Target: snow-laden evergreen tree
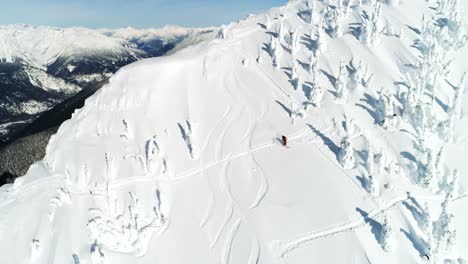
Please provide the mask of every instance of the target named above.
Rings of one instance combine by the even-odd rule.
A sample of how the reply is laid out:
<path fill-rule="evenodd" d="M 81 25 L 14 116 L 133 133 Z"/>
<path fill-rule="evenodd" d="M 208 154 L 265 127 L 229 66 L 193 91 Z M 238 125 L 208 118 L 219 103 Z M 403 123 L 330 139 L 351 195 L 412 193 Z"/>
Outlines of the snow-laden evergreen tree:
<path fill-rule="evenodd" d="M 295 79 L 294 83 L 295 85 L 295 89 L 298 90 L 302 88 L 303 84 L 303 78 L 302 80 L 301 76 L 299 76 Z"/>
<path fill-rule="evenodd" d="M 297 61 L 294 60 L 292 65 L 291 68 L 291 77 L 290 75 L 291 80 L 296 80 L 298 78 L 297 67 Z"/>
<path fill-rule="evenodd" d="M 318 82 L 314 82 L 313 84 L 313 88 L 311 92 L 310 99 L 310 103 L 316 107 L 320 107 L 321 103 L 323 99 L 324 95 L 323 89 L 316 83 Z"/>
<path fill-rule="evenodd" d="M 297 34 L 293 31 L 291 31 L 290 34 L 290 43 L 289 43 L 291 51 L 292 56 L 295 57 L 296 55 L 299 51 L 299 38 L 298 34 Z"/>
<path fill-rule="evenodd" d="M 462 108 L 463 98 L 462 98 L 465 88 L 466 80 L 468 75 L 465 73 L 462 78 L 458 86 L 456 87 L 455 94 L 452 104 L 449 109 L 448 114 L 453 116 L 454 120 L 458 120 L 461 118 L 462 112 Z"/>
<path fill-rule="evenodd" d="M 326 50 L 327 47 L 325 46 L 327 45 L 326 40 L 326 35 L 325 30 L 322 23 L 321 22 L 317 28 L 316 41 L 315 39 L 316 45 L 316 51 L 315 49 L 316 56 L 319 54 L 323 54 Z"/>
<path fill-rule="evenodd" d="M 223 25 L 220 30 L 219 30 L 217 35 L 216 38 L 219 39 L 224 39 L 225 37 L 225 28 Z"/>
<path fill-rule="evenodd" d="M 438 175 L 442 175 L 443 171 L 443 166 L 445 158 L 445 153 L 444 151 L 445 147 L 443 146 L 441 146 L 437 154 L 435 162 L 435 166 L 436 174 Z"/>
<path fill-rule="evenodd" d="M 433 150 L 428 148 L 424 154 L 426 155 L 426 160 L 424 165 L 420 167 L 419 176 L 419 182 L 423 187 L 435 190 L 433 189 L 438 186 L 437 185 L 436 162 L 436 158 L 434 157 Z"/>
<path fill-rule="evenodd" d="M 341 7 L 335 7 L 327 6 L 324 17 L 325 19 L 325 23 L 329 32 L 330 32 L 331 36 L 336 37 L 341 37 L 343 33 L 342 31 L 342 27 L 341 23 L 342 15 L 340 11 Z M 340 4 L 341 0 L 339 0 Z"/>
<path fill-rule="evenodd" d="M 355 138 L 361 135 L 361 132 L 358 126 L 355 124 L 354 119 L 349 117 L 345 114 L 344 117 L 342 125 L 343 127 L 344 135 L 351 139 L 354 138 Z"/>
<path fill-rule="evenodd" d="M 309 69 L 309 73 L 311 76 L 311 78 L 316 80 L 318 76 L 318 61 L 317 57 L 316 57 L 312 54 L 313 55 L 309 56 L 309 66 L 308 71 Z"/>
<path fill-rule="evenodd" d="M 318 82 L 318 74 L 319 76 L 318 67 L 318 59 L 313 54 L 309 56 L 309 64 L 308 71 L 310 75 L 310 81 L 312 90 L 308 99 L 310 103 L 316 107 L 319 107 L 324 95 L 323 90 L 320 86 Z"/>
<path fill-rule="evenodd" d="M 368 142 L 367 150 L 367 154 L 365 160 L 365 165 L 367 172 L 371 175 L 373 175 L 375 172 L 374 159 L 374 154 L 372 146 Z"/>
<path fill-rule="evenodd" d="M 357 66 L 354 65 L 352 61 L 351 60 L 350 66 L 351 70 L 350 77 L 351 82 L 353 86 L 354 89 L 359 88 L 362 86 L 364 86 L 365 80 L 364 82 L 365 76 L 365 72 L 362 61 L 361 60 Z"/>
<path fill-rule="evenodd" d="M 340 63 L 340 67 L 339 71 L 338 76 L 336 79 L 335 84 L 336 97 L 337 97 L 339 103 L 346 103 L 348 94 L 347 85 L 347 77 L 348 79 L 346 66 L 343 60 L 341 60 Z"/>
<path fill-rule="evenodd" d="M 342 139 L 342 140 L 340 144 L 340 150 L 338 154 L 338 158 L 339 162 L 344 169 L 351 169 L 355 167 L 354 149 L 351 145 L 350 139 L 346 136 Z"/>
<path fill-rule="evenodd" d="M 385 3 L 392 6 L 399 6 L 400 2 L 400 0 L 385 0 Z"/>
<path fill-rule="evenodd" d="M 413 126 L 417 133 L 418 137 L 423 138 L 425 137 L 427 126 L 427 120 L 426 113 L 423 106 L 421 104 L 417 104 L 413 110 L 412 115 L 412 122 Z"/>
<path fill-rule="evenodd" d="M 269 48 L 270 56 L 272 57 L 272 61 L 273 67 L 278 68 L 280 68 L 280 59 L 282 48 L 278 38 L 273 38 L 272 36 Z"/>
<path fill-rule="evenodd" d="M 382 174 L 385 169 L 386 165 L 386 158 L 382 150 L 378 151 L 380 152 L 376 152 L 373 154 L 374 168 L 374 173 L 381 174 Z"/>
<path fill-rule="evenodd" d="M 393 231 L 390 222 L 389 217 L 385 214 L 383 214 L 382 228 L 381 231 L 381 241 L 380 241 L 382 248 L 385 252 L 390 252 L 392 248 L 392 241 Z"/>
<path fill-rule="evenodd" d="M 271 20 L 269 14 L 267 14 L 266 17 L 265 26 L 266 30 L 270 30 L 271 26 Z"/>
<path fill-rule="evenodd" d="M 452 194 L 453 193 L 449 192 L 441 206 L 442 208 L 439 218 L 433 223 L 432 233 L 433 245 L 433 251 L 436 258 L 442 253 L 446 251 L 450 250 L 454 243 L 456 238 L 456 230 L 453 223 L 454 215 L 449 212 L 449 208 L 450 202 L 452 198 Z"/>
<path fill-rule="evenodd" d="M 451 13 L 456 11 L 458 2 L 457 0 L 437 0 L 437 5 L 436 10 L 438 13 L 447 14 Z"/>
<path fill-rule="evenodd" d="M 458 192 L 459 188 L 459 184 L 458 180 L 459 176 L 459 171 L 456 169 L 454 169 L 452 173 L 447 176 L 445 180 L 446 182 L 446 192 L 452 196 Z"/>
<path fill-rule="evenodd" d="M 299 118 L 303 118 L 304 117 L 304 113 L 303 108 L 294 103 L 292 103 L 291 112 L 290 117 L 291 115 L 292 122 L 294 125 L 295 120 Z"/>
<path fill-rule="evenodd" d="M 450 115 L 447 120 L 442 121 L 438 123 L 435 129 L 435 131 L 439 138 L 443 141 L 448 143 L 452 143 L 453 142 L 454 132 L 454 123 L 455 125 L 454 119 Z"/>
<path fill-rule="evenodd" d="M 360 37 L 361 42 L 366 45 L 370 45 L 370 46 L 374 45 L 378 42 L 380 38 L 381 28 L 380 22 L 381 8 L 381 2 L 375 2 L 372 6 L 372 10 L 370 14 L 364 13 L 361 17 L 361 24 L 362 22 Z"/>
<path fill-rule="evenodd" d="M 393 95 L 389 95 L 381 92 L 380 95 L 379 99 L 377 103 L 377 107 L 376 112 L 379 124 L 386 128 L 389 126 L 393 125 L 395 119 L 394 118 L 396 114 L 395 107 L 394 109 L 395 103 L 395 101 Z"/>
<path fill-rule="evenodd" d="M 372 197 L 378 197 L 379 195 L 380 190 L 379 187 L 377 180 L 371 175 L 370 174 L 367 178 L 367 181 L 366 188 L 369 193 Z"/>
<path fill-rule="evenodd" d="M 403 110 L 403 117 L 404 117 L 411 122 L 412 116 L 414 109 L 419 103 L 421 95 L 418 89 L 416 84 L 409 75 L 408 73 L 407 73 L 404 79 L 405 84 L 407 87 L 407 91 L 405 92 L 400 92 L 400 100 L 402 104 Z"/>
<path fill-rule="evenodd" d="M 355 0 L 348 0 L 348 1 L 344 9 L 343 15 L 346 19 L 347 18 L 352 9 L 352 8 L 354 4 Z"/>

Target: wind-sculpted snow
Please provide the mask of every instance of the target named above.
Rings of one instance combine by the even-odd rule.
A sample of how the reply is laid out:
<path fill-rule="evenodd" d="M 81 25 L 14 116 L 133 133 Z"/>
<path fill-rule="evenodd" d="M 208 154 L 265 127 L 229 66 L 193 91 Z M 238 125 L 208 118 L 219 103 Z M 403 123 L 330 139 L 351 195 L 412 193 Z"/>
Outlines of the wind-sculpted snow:
<path fill-rule="evenodd" d="M 467 173 L 466 154 L 468 123 L 465 116 L 467 55 L 465 17 L 468 7 L 464 1 L 374 1 L 298 1 L 221 28 L 216 38 L 170 56 L 140 61 L 123 68 L 68 121 L 64 123 L 48 145 L 45 159 L 31 167 L 27 175 L 0 191 L 0 216 L 1 258 L 4 263 L 249 263 L 465 263 L 468 259 Z"/>

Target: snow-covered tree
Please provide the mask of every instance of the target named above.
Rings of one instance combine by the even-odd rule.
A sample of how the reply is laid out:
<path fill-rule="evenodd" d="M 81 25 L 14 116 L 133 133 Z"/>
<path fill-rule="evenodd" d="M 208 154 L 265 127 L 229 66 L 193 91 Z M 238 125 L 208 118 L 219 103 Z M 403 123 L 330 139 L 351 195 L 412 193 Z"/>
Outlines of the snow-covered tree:
<path fill-rule="evenodd" d="M 266 17 L 265 22 L 265 26 L 266 30 L 269 30 L 271 27 L 271 20 L 269 14 L 267 14 Z"/>
<path fill-rule="evenodd" d="M 395 103 L 394 100 L 393 95 L 388 95 L 384 93 L 381 93 L 378 102 L 377 101 L 376 113 L 378 120 L 379 124 L 385 127 L 389 125 L 391 125 L 391 121 L 392 121 L 396 112 L 394 108 Z"/>
<path fill-rule="evenodd" d="M 345 18 L 348 17 L 349 14 L 355 1 L 356 0 L 348 0 L 348 1 L 344 9 L 344 16 Z"/>
<path fill-rule="evenodd" d="M 292 30 L 289 34 L 289 47 L 291 51 L 291 53 L 294 59 L 295 55 L 299 52 L 299 38 L 298 34 L 297 34 L 293 31 Z"/>
<path fill-rule="evenodd" d="M 446 120 L 439 122 L 436 127 L 436 132 L 440 139 L 448 143 L 452 143 L 453 142 L 455 121 L 453 117 L 449 116 L 450 117 Z"/>
<path fill-rule="evenodd" d="M 296 119 L 305 117 L 304 116 L 304 109 L 296 104 L 294 103 L 293 102 L 291 109 L 290 118 L 291 116 L 292 122 L 293 123 L 294 123 Z"/>
<path fill-rule="evenodd" d="M 426 132 L 427 124 L 427 120 L 426 113 L 422 105 L 418 103 L 414 108 L 412 112 L 412 120 L 413 126 L 415 129 L 419 137 L 424 138 L 424 136 Z"/>
<path fill-rule="evenodd" d="M 449 196 L 451 197 L 455 194 L 456 194 L 459 188 L 458 177 L 459 179 L 459 172 L 456 168 L 446 179 L 446 183 L 447 187 L 446 188 L 447 194 L 451 195 Z"/>
<path fill-rule="evenodd" d="M 344 137 L 341 142 L 340 146 L 340 150 L 338 154 L 338 156 L 339 162 L 344 169 L 351 169 L 355 167 L 354 149 L 352 147 L 350 141 L 348 137 Z"/>
<path fill-rule="evenodd" d="M 342 19 L 340 10 L 343 8 L 339 6 L 335 7 L 327 6 L 324 16 L 325 20 L 325 23 L 329 31 L 333 37 L 341 37 L 343 32 L 342 31 L 341 19 Z M 340 1 L 338 2 L 342 4 L 342 0 L 338 0 Z"/>
<path fill-rule="evenodd" d="M 347 100 L 348 93 L 347 86 L 347 71 L 346 66 L 342 60 L 341 60 L 340 64 L 340 68 L 338 76 L 336 79 L 335 84 L 336 95 L 340 103 L 345 103 Z"/>
<path fill-rule="evenodd" d="M 269 47 L 269 51 L 270 55 L 272 58 L 273 67 L 278 68 L 280 68 L 280 62 L 279 62 L 281 55 L 282 48 L 279 40 L 277 39 L 279 38 L 273 38 L 272 36 L 271 41 Z"/>
<path fill-rule="evenodd" d="M 400 2 L 400 0 L 385 0 L 385 3 L 392 6 L 399 6 Z"/>
<path fill-rule="evenodd" d="M 313 79 L 316 79 L 318 74 L 318 59 L 314 55 L 310 55 L 312 56 L 309 56 L 309 66 L 308 71 L 309 69 L 309 74 L 311 74 Z"/>
<path fill-rule="evenodd" d="M 378 172 L 379 174 L 383 172 L 386 166 L 386 158 L 382 150 L 380 150 L 380 151 L 374 154 L 374 163 L 377 174 Z"/>
<path fill-rule="evenodd" d="M 438 186 L 437 185 L 436 163 L 436 160 L 434 156 L 433 151 L 432 149 L 427 149 L 425 153 L 424 153 L 426 156 L 426 160 L 424 165 L 420 167 L 419 178 L 419 182 L 422 186 L 428 188 L 433 189 Z"/>
<path fill-rule="evenodd" d="M 367 172 L 371 175 L 373 175 L 375 172 L 374 159 L 374 155 L 372 146 L 369 143 L 367 149 L 367 154 L 365 160 L 365 165 Z"/>
<path fill-rule="evenodd" d="M 291 80 L 293 80 L 297 79 L 298 75 L 297 70 L 297 62 L 298 61 L 294 60 L 292 65 L 291 68 L 291 77 L 290 75 Z"/>
<path fill-rule="evenodd" d="M 316 83 L 315 83 L 311 92 L 310 99 L 310 103 L 311 103 L 316 107 L 320 107 L 321 103 L 323 99 L 324 95 L 323 89 Z"/>
<path fill-rule="evenodd" d="M 379 185 L 376 179 L 371 175 L 370 174 L 367 178 L 367 184 L 366 188 L 369 193 L 374 197 L 378 197 L 380 192 Z"/>
<path fill-rule="evenodd" d="M 219 30 L 217 35 L 216 38 L 219 39 L 224 39 L 225 37 L 225 28 L 223 25 L 220 30 Z"/>
<path fill-rule="evenodd" d="M 452 198 L 449 192 L 441 206 L 442 208 L 439 218 L 433 223 L 432 234 L 434 249 L 434 255 L 437 256 L 444 251 L 449 250 L 453 245 L 455 241 L 456 237 L 456 230 L 454 226 L 453 219 L 454 221 L 454 215 L 449 212 L 449 203 Z"/>
<path fill-rule="evenodd" d="M 369 85 L 373 77 L 373 75 L 368 73 L 368 68 L 367 64 L 365 64 L 361 60 L 357 66 L 353 64 L 352 60 L 349 65 L 350 71 L 350 78 L 353 88 L 358 88 L 362 87 L 365 88 L 369 87 Z"/>
<path fill-rule="evenodd" d="M 349 117 L 345 114 L 344 116 L 343 123 L 343 129 L 344 135 L 350 138 L 354 138 L 360 136 L 361 131 L 359 129 L 357 125 L 355 124 L 354 119 Z"/>
<path fill-rule="evenodd" d="M 372 6 L 373 11 L 369 14 L 365 12 L 361 17 L 361 24 L 362 22 L 361 30 L 360 39 L 363 44 L 372 46 L 378 42 L 380 38 L 381 28 L 380 22 L 381 8 L 381 2 L 376 2 Z"/>
<path fill-rule="evenodd" d="M 382 249 L 386 252 L 390 252 L 392 248 L 392 240 L 393 230 L 390 223 L 389 217 L 385 214 L 384 213 L 383 217 L 381 233 L 381 243 Z"/>
<path fill-rule="evenodd" d="M 319 25 L 317 28 L 316 41 L 315 39 L 316 45 L 316 50 L 315 52 L 319 54 L 323 54 L 326 50 L 326 44 L 327 46 L 326 39 L 326 35 L 325 30 L 322 25 Z"/>
<path fill-rule="evenodd" d="M 436 11 L 439 13 L 450 14 L 448 13 L 455 12 L 457 9 L 457 0 L 437 0 L 437 4 Z"/>
<path fill-rule="evenodd" d="M 466 81 L 468 74 L 466 73 L 465 73 L 455 91 L 455 95 L 451 106 L 448 112 L 449 115 L 453 115 L 453 117 L 457 120 L 461 118 L 462 108 L 462 97 L 464 92 Z"/>

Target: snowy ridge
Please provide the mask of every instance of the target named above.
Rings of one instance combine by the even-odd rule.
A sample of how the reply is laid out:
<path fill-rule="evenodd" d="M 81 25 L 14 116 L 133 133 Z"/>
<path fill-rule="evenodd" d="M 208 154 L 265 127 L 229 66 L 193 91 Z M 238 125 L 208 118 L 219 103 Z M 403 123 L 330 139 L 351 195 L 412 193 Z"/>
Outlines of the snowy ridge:
<path fill-rule="evenodd" d="M 3 97 L 0 103 L 0 123 L 13 124 L 5 127 L 0 134 L 1 142 L 23 128 L 18 123 L 24 121 L 29 122 L 45 111 L 76 94 L 84 88 L 93 87 L 106 80 L 122 67 L 135 61 L 145 58 L 163 56 L 169 52 L 173 53 L 188 46 L 213 38 L 217 30 L 213 28 L 187 29 L 173 26 L 160 29 L 135 29 L 95 30 L 83 28 L 59 28 L 40 26 L 16 25 L 0 26 L 0 82 L 3 87 Z"/>
<path fill-rule="evenodd" d="M 83 28 L 73 28 L 63 29 L 39 26 L 39 27 L 24 25 L 13 25 L 11 26 L 0 26 L 1 38 L 3 46 L 0 50 L 0 57 L 7 62 L 14 62 L 21 60 L 34 67 L 41 69 L 54 62 L 60 57 L 64 57 L 89 53 L 99 52 L 103 50 L 107 51 L 111 51 L 116 54 L 120 53 L 133 52 L 138 55 L 138 50 L 131 48 L 131 44 L 121 39 L 109 38 L 94 30 Z"/>
<path fill-rule="evenodd" d="M 108 36 L 129 40 L 135 40 L 137 39 L 143 42 L 152 40 L 156 38 L 161 38 L 167 41 L 172 40 L 188 35 L 192 35 L 203 31 L 216 30 L 216 28 L 187 28 L 175 26 L 166 26 L 159 29 L 136 29 L 132 28 L 112 29 L 103 29 L 99 31 Z"/>
<path fill-rule="evenodd" d="M 6 263 L 248 263 L 465 263 L 468 259 L 467 196 L 468 166 L 465 162 L 468 126 L 464 112 L 466 108 L 467 26 L 468 5 L 461 1 L 396 0 L 392 1 L 298 1 L 221 28 L 213 41 L 201 43 L 170 56 L 145 60 L 124 67 L 68 121 L 64 123 L 50 141 L 45 159 L 31 167 L 26 176 L 1 189 L 0 198 L 0 236 L 5 242 L 0 251 Z M 280 145 L 283 134 L 288 140 L 287 146 Z M 10 241 L 15 241 L 16 250 L 11 250 Z"/>
<path fill-rule="evenodd" d="M 42 69 L 54 63 L 57 59 L 85 55 L 89 56 L 94 54 L 111 53 L 116 57 L 130 54 L 136 57 L 143 57 L 148 56 L 138 49 L 135 43 L 142 43 L 159 40 L 166 44 L 178 41 L 190 36 L 196 36 L 202 32 L 212 31 L 216 29 L 191 29 L 173 26 L 165 27 L 161 29 L 135 29 L 131 28 L 119 29 L 102 29 L 96 30 L 84 28 L 59 28 L 40 26 L 18 25 L 8 25 L 4 26 L 0 26 L 0 60 L 7 62 L 23 61 L 31 66 Z"/>

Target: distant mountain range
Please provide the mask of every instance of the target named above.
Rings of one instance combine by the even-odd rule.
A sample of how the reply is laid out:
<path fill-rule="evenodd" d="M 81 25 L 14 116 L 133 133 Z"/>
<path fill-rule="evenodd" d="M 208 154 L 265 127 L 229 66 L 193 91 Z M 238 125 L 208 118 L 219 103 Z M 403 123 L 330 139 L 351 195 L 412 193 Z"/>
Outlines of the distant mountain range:
<path fill-rule="evenodd" d="M 19 134 L 24 134 L 23 130 L 42 114 L 84 90 L 94 91 L 120 68 L 126 65 L 141 59 L 166 55 L 172 53 L 185 47 L 214 37 L 218 31 L 214 28 L 198 29 L 192 29 L 170 26 L 160 29 L 135 29 L 131 28 L 115 29 L 60 28 L 23 25 L 0 26 L 0 144 L 11 141 Z M 93 93 L 84 92 L 89 95 Z"/>

